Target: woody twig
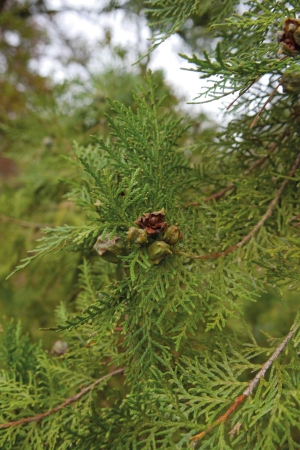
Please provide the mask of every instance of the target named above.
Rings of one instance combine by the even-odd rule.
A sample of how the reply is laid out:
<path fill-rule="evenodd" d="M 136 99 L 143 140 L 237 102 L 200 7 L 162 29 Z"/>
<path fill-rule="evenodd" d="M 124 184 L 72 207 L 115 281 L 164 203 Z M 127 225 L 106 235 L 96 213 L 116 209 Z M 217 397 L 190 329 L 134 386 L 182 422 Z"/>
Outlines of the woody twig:
<path fill-rule="evenodd" d="M 196 445 L 198 441 L 202 439 L 207 433 L 220 424 L 226 420 L 237 408 L 246 398 L 250 396 L 259 382 L 261 378 L 265 377 L 265 374 L 275 360 L 285 348 L 287 344 L 292 338 L 295 334 L 299 327 L 299 323 L 295 323 L 291 330 L 285 338 L 281 343 L 275 350 L 271 356 L 263 365 L 260 370 L 256 375 L 250 382 L 247 387 L 241 395 L 236 398 L 234 402 L 225 413 L 203 431 L 200 433 L 190 438 Z"/>
<path fill-rule="evenodd" d="M 62 403 L 54 408 L 47 411 L 43 413 L 31 417 L 27 417 L 14 421 L 0 424 L 0 429 L 4 429 L 17 426 L 26 424 L 32 422 L 38 422 L 47 417 L 61 410 L 71 404 L 77 401 L 92 390 L 92 389 L 98 385 L 103 381 L 111 377 L 111 376 L 123 373 L 125 371 L 125 367 L 116 370 L 98 379 L 94 382 L 88 386 L 84 388 L 79 392 L 75 395 L 67 399 Z"/>
<path fill-rule="evenodd" d="M 283 182 L 277 191 L 275 196 L 271 202 L 270 202 L 266 212 L 248 234 L 240 241 L 236 244 L 223 251 L 219 252 L 211 253 L 204 255 L 195 255 L 177 251 L 175 253 L 195 259 L 202 259 L 200 260 L 209 259 L 214 259 L 220 257 L 225 256 L 237 249 L 245 245 L 259 230 L 263 226 L 266 221 L 272 214 L 286 186 L 295 173 L 300 163 L 300 153 L 299 153 L 287 177 Z"/>
<path fill-rule="evenodd" d="M 270 156 L 278 148 L 278 144 L 272 141 L 269 145 L 268 153 L 264 156 L 255 161 L 251 166 L 243 172 L 243 176 L 247 176 L 258 168 L 263 165 Z M 191 206 L 193 207 L 201 205 L 204 201 L 204 204 L 213 200 L 219 200 L 227 192 L 231 190 L 235 187 L 235 183 L 230 183 L 228 186 L 222 189 L 207 197 L 201 202 L 196 201 L 194 202 L 190 202 L 185 206 Z M 287 131 L 288 127 L 286 127 L 282 134 L 281 144 L 286 141 L 288 135 Z"/>
<path fill-rule="evenodd" d="M 9 222 L 14 223 L 23 227 L 28 228 L 38 229 L 50 227 L 53 227 L 53 224 L 48 224 L 36 223 L 23 220 L 0 214 L 0 220 L 4 222 Z"/>
<path fill-rule="evenodd" d="M 257 82 L 260 77 L 260 75 L 259 75 L 245 88 L 241 91 L 239 95 L 228 105 L 226 109 L 229 110 L 238 99 L 243 95 Z"/>

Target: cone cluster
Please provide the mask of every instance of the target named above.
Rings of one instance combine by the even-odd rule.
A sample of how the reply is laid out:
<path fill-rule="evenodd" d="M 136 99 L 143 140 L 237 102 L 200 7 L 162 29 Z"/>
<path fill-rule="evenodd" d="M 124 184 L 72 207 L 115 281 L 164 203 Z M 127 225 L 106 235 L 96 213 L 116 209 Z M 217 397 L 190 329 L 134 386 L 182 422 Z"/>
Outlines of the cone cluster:
<path fill-rule="evenodd" d="M 165 220 L 165 212 L 163 207 L 160 211 L 150 213 L 146 213 L 139 217 L 134 223 L 138 225 L 139 229 L 135 227 L 130 228 L 127 234 L 127 239 L 132 242 L 137 243 L 141 235 L 143 235 L 143 243 L 147 243 L 147 250 L 149 259 L 152 264 L 159 264 L 168 254 L 172 254 L 171 248 L 177 243 L 179 239 L 183 237 L 177 224 L 172 225 L 170 226 Z M 137 238 L 133 239 L 135 235 Z"/>
<path fill-rule="evenodd" d="M 160 211 L 150 213 L 146 213 L 141 216 L 134 222 L 138 227 L 134 226 L 129 228 L 127 232 L 127 236 L 125 240 L 118 236 L 111 238 L 108 234 L 104 238 L 98 237 L 94 248 L 101 257 L 105 260 L 114 263 L 120 263 L 120 256 L 124 256 L 128 254 L 130 249 L 131 244 L 146 245 L 149 259 L 152 264 L 159 264 L 168 254 L 172 254 L 172 247 L 177 244 L 178 240 L 183 237 L 177 224 L 169 225 L 165 220 L 165 212 L 163 207 Z"/>
<path fill-rule="evenodd" d="M 296 56 L 300 54 L 300 20 L 292 18 L 286 18 L 283 24 L 283 29 L 277 32 L 277 38 L 279 45 L 278 55 Z"/>
<path fill-rule="evenodd" d="M 280 58 L 283 55 L 293 57 L 300 55 L 300 19 L 288 18 L 284 20 L 282 31 L 277 31 L 277 40 L 279 44 L 278 55 Z M 287 70 L 282 77 L 280 81 L 284 93 L 291 94 L 296 94 L 300 92 L 300 70 Z"/>

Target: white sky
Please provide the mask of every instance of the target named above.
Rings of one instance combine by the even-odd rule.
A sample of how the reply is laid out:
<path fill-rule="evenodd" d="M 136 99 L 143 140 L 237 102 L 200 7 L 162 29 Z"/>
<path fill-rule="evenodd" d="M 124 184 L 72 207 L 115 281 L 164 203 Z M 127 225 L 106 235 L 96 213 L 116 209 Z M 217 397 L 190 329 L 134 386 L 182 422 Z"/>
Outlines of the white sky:
<path fill-rule="evenodd" d="M 136 21 L 125 15 L 124 10 L 116 10 L 115 12 L 98 16 L 94 21 L 83 15 L 73 12 L 60 13 L 58 19 L 59 27 L 73 39 L 82 37 L 87 40 L 90 46 L 95 48 L 94 66 L 105 65 L 109 57 L 109 52 L 100 50 L 97 44 L 104 36 L 106 29 L 112 28 L 112 44 L 134 49 L 129 57 L 133 63 L 136 59 L 136 55 L 145 53 L 147 46 L 147 40 L 150 36 L 146 21 L 140 20 L 138 27 Z M 151 57 L 150 69 L 163 69 L 167 80 L 179 94 L 184 96 L 187 101 L 193 101 L 206 81 L 199 79 L 199 74 L 180 69 L 189 65 L 178 56 L 178 52 L 185 52 L 181 38 L 177 35 L 173 35 L 156 49 Z M 225 100 L 217 101 L 203 105 L 184 105 L 192 112 L 204 111 L 218 122 L 224 121 L 225 105 L 229 104 L 232 99 L 230 95 Z M 50 4 L 53 9 L 58 9 L 71 7 L 80 9 L 82 7 L 93 10 L 97 5 L 105 6 L 107 2 L 92 0 L 74 0 L 70 1 L 60 0 L 51 0 Z M 50 54 L 43 59 L 39 69 L 44 75 L 53 74 L 58 80 L 68 76 L 62 67 L 55 67 Z M 137 44 L 137 31 L 140 35 Z M 230 119 L 228 114 L 226 120 Z"/>

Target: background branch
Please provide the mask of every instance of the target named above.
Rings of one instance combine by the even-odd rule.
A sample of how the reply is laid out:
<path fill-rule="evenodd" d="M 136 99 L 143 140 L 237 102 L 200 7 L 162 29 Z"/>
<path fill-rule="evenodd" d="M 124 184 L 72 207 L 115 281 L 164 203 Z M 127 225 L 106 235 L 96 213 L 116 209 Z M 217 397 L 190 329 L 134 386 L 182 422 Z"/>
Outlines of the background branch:
<path fill-rule="evenodd" d="M 99 385 L 101 382 L 114 375 L 122 373 L 125 371 L 125 367 L 116 370 L 98 379 L 87 387 L 83 388 L 80 392 L 73 396 L 67 399 L 62 403 L 54 408 L 49 410 L 45 412 L 32 417 L 23 418 L 15 421 L 5 423 L 0 425 L 0 429 L 3 429 L 17 426 L 32 422 L 37 422 L 59 411 L 65 407 L 77 401 L 82 397 L 92 390 L 95 386 Z"/>
<path fill-rule="evenodd" d="M 298 322 L 293 325 L 291 330 L 285 338 L 281 343 L 275 350 L 271 356 L 263 365 L 260 370 L 254 378 L 248 385 L 248 386 L 240 396 L 238 396 L 234 402 L 226 412 L 216 421 L 212 424 L 207 427 L 207 429 L 196 435 L 190 438 L 195 444 L 206 435 L 206 433 L 210 431 L 218 425 L 226 420 L 232 412 L 234 412 L 239 405 L 248 397 L 250 396 L 262 377 L 264 377 L 266 372 L 275 360 L 284 349 L 289 341 L 290 341 L 295 334 L 299 327 L 299 323 Z"/>
<path fill-rule="evenodd" d="M 258 231 L 262 227 L 266 221 L 272 214 L 281 196 L 284 189 L 289 182 L 291 177 L 294 175 L 300 163 L 300 152 L 287 176 L 289 177 L 284 180 L 279 189 L 278 189 L 274 198 L 270 203 L 265 214 L 261 218 L 249 233 L 240 241 L 236 244 L 230 247 L 226 250 L 221 252 L 212 253 L 204 255 L 198 255 L 188 254 L 183 252 L 175 251 L 175 253 L 195 259 L 212 259 L 224 256 L 232 252 L 236 249 L 241 247 L 249 241 Z"/>
<path fill-rule="evenodd" d="M 278 143 L 272 142 L 274 143 L 270 143 L 267 155 L 264 156 L 255 161 L 251 166 L 243 172 L 243 177 L 248 175 L 259 167 L 263 165 L 264 163 L 270 156 L 278 147 Z M 207 197 L 202 201 L 206 203 L 213 200 L 218 200 L 227 192 L 231 190 L 235 187 L 235 183 L 230 183 L 228 186 L 222 189 Z M 285 142 L 288 136 L 288 127 L 286 127 L 282 134 L 281 144 Z M 192 207 L 198 206 L 202 204 L 202 202 L 190 202 L 185 206 L 194 206 Z"/>
<path fill-rule="evenodd" d="M 26 221 L 8 216 L 0 214 L 0 220 L 6 222 L 10 222 L 15 223 L 23 227 L 38 229 L 42 228 L 53 227 L 53 224 L 47 224 L 37 223 Z"/>

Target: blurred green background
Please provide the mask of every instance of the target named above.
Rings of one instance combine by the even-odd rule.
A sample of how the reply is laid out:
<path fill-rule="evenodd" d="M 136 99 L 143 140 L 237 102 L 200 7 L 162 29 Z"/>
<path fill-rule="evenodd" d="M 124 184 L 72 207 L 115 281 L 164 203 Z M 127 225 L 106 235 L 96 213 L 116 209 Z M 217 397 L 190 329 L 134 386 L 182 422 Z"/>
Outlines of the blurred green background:
<path fill-rule="evenodd" d="M 107 96 L 135 109 L 132 92 L 138 84 L 144 84 L 144 78 L 153 58 L 152 53 L 133 66 L 150 44 L 141 45 L 141 29 L 147 29 L 150 36 L 156 30 L 145 27 L 146 19 L 151 22 L 151 16 L 145 17 L 145 1 L 131 0 L 126 2 L 106 1 L 94 2 L 89 9 L 82 5 L 73 8 L 61 2 L 57 8 L 45 0 L 0 0 L 0 246 L 0 323 L 11 318 L 21 319 L 23 328 L 33 339 L 42 338 L 47 348 L 58 338 L 54 333 L 40 331 L 41 327 L 55 326 L 54 309 L 60 303 L 65 301 L 72 310 L 72 301 L 78 292 L 78 266 L 85 255 L 64 253 L 56 255 L 51 254 L 34 262 L 8 280 L 6 278 L 28 251 L 34 249 L 42 228 L 63 225 L 78 225 L 85 222 L 86 212 L 76 207 L 68 198 L 68 186 L 65 180 L 71 180 L 79 176 L 76 164 L 69 163 L 74 159 L 73 142 L 87 146 L 91 143 L 90 135 L 100 135 L 105 138 L 109 132 L 106 114 L 110 112 Z M 280 308 L 279 292 L 271 289 L 256 305 L 245 306 L 246 318 L 256 336 L 261 336 L 260 329 L 267 327 L 270 334 L 282 336 L 296 309 L 297 299 L 291 290 L 289 294 L 289 308 Z M 130 47 L 114 44 L 114 35 L 120 31 L 114 26 L 106 26 L 101 37 L 93 47 L 83 37 L 73 36 L 60 26 L 61 14 L 85 15 L 87 23 L 95 24 L 104 15 L 113 19 L 116 11 L 121 11 L 125 20 L 134 31 L 135 44 Z M 167 96 L 167 108 L 193 125 L 184 138 L 186 147 L 195 143 L 203 134 L 212 133 L 218 126 L 202 112 L 197 113 L 185 105 L 181 92 L 176 92 L 167 82 L 163 71 L 157 70 L 155 74 L 160 94 Z M 212 6 L 208 3 L 201 13 L 188 19 L 178 34 L 183 49 L 192 50 L 213 45 L 208 26 Z M 48 60 L 53 66 L 52 74 L 45 76 L 42 70 Z M 195 144 L 193 155 L 187 150 L 187 158 L 199 162 Z"/>

